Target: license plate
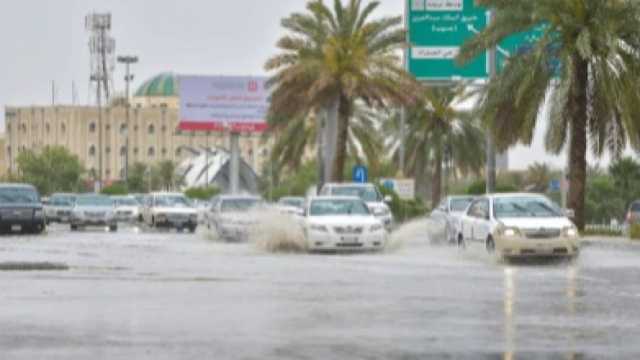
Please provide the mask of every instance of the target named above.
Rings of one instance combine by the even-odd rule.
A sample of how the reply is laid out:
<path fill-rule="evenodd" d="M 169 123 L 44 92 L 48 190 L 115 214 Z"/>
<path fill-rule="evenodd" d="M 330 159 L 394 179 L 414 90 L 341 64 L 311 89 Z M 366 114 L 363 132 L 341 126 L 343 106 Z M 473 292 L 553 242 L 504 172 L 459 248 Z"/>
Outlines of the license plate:
<path fill-rule="evenodd" d="M 20 225 L 12 225 L 11 227 L 11 231 L 13 232 L 20 231 L 22 230 L 22 226 Z"/>
<path fill-rule="evenodd" d="M 359 238 L 354 236 L 344 236 L 346 237 L 342 237 L 341 240 L 343 243 L 352 244 L 356 244 L 359 242 Z"/>

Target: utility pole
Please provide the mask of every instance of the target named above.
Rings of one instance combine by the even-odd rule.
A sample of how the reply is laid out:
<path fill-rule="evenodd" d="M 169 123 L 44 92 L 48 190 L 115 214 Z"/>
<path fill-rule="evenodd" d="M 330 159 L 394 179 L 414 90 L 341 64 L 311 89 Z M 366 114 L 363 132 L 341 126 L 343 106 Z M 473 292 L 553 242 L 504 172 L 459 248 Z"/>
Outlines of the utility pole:
<path fill-rule="evenodd" d="M 230 136 L 231 136 L 230 143 L 231 152 L 230 167 L 230 180 L 231 194 L 235 195 L 239 193 L 239 183 L 240 161 L 240 149 L 239 142 L 240 134 L 236 131 L 232 130 Z"/>
<path fill-rule="evenodd" d="M 486 192 L 489 194 L 495 192 L 496 186 L 496 154 L 495 143 L 491 129 L 487 129 L 486 140 Z M 492 46 L 488 53 L 489 69 L 489 83 L 495 80 L 497 72 L 496 46 Z M 489 25 L 493 22 L 495 10 L 491 9 L 489 13 Z"/>
<path fill-rule="evenodd" d="M 98 126 L 98 166 L 97 185 L 93 188 L 97 192 L 101 192 L 103 184 L 103 154 L 102 123 L 102 89 L 101 85 L 104 78 L 104 76 L 94 75 L 89 78 L 97 83 L 96 91 L 97 91 Z"/>
<path fill-rule="evenodd" d="M 130 82 L 134 80 L 134 75 L 130 73 L 130 65 L 138 62 L 138 56 L 120 56 L 116 58 L 118 62 L 125 64 L 126 70 L 125 78 L 126 90 L 126 114 L 125 139 L 125 155 L 124 174 L 125 182 L 128 181 L 129 175 L 129 152 L 130 142 L 129 138 L 130 116 L 130 110 L 131 106 L 130 99 Z"/>

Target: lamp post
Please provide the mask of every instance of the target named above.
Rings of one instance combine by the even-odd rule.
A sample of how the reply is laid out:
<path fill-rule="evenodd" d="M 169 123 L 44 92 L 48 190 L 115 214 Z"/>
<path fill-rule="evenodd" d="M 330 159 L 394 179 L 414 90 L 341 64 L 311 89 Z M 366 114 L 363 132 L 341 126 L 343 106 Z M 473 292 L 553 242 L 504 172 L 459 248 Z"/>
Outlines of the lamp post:
<path fill-rule="evenodd" d="M 130 82 L 134 80 L 134 75 L 130 73 L 130 65 L 138 62 L 138 56 L 117 56 L 117 62 L 125 64 L 126 72 L 125 76 L 126 90 L 126 114 L 125 139 L 125 157 L 124 174 L 125 182 L 128 181 L 129 163 L 129 137 L 130 115 Z"/>

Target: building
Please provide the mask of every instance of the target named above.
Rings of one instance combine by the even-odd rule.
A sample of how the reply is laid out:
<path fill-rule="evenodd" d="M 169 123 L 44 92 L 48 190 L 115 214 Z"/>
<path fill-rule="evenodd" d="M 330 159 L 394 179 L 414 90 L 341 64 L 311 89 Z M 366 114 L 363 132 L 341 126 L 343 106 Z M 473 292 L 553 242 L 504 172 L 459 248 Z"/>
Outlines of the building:
<path fill-rule="evenodd" d="M 164 160 L 170 160 L 180 163 L 192 154 L 184 148 L 210 148 L 217 147 L 228 148 L 227 136 L 221 133 L 185 132 L 177 130 L 179 121 L 179 100 L 177 76 L 168 72 L 154 77 L 143 83 L 134 94 L 127 124 L 127 108 L 123 105 L 105 107 L 100 110 L 94 106 L 45 106 L 5 107 L 5 136 L 2 150 L 5 154 L 4 158 L 0 157 L 2 172 L 14 174 L 17 170 L 16 159 L 21 151 L 31 150 L 38 151 L 47 146 L 63 146 L 79 157 L 90 174 L 97 176 L 100 166 L 100 153 L 102 153 L 102 178 L 107 182 L 124 178 L 127 130 L 129 137 L 129 165 L 139 162 L 151 164 Z M 264 159 L 262 154 L 267 153 L 258 135 L 248 135 L 241 138 L 242 158 L 258 172 Z"/>

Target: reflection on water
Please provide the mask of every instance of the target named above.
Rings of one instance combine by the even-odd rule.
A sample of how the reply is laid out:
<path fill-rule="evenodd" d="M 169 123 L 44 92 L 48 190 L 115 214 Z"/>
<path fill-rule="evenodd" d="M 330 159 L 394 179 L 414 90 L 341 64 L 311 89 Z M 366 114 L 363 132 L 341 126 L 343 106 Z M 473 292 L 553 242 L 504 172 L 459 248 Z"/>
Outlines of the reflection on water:
<path fill-rule="evenodd" d="M 517 328 L 515 322 L 515 318 L 517 310 L 516 304 L 517 292 L 517 277 L 518 269 L 513 267 L 505 267 L 503 271 L 504 296 L 503 301 L 504 330 L 505 344 L 505 351 L 502 357 L 503 360 L 514 360 L 518 359 L 517 354 L 517 342 L 516 344 Z M 579 291 L 579 268 L 573 265 L 566 268 L 566 277 L 567 281 L 566 285 L 565 294 L 567 314 L 573 318 L 577 312 L 577 303 Z M 581 354 L 571 351 L 562 357 L 569 360 L 577 360 L 582 358 Z M 570 340 L 568 347 L 572 349 L 576 347 L 575 336 L 574 332 L 569 332 Z"/>

